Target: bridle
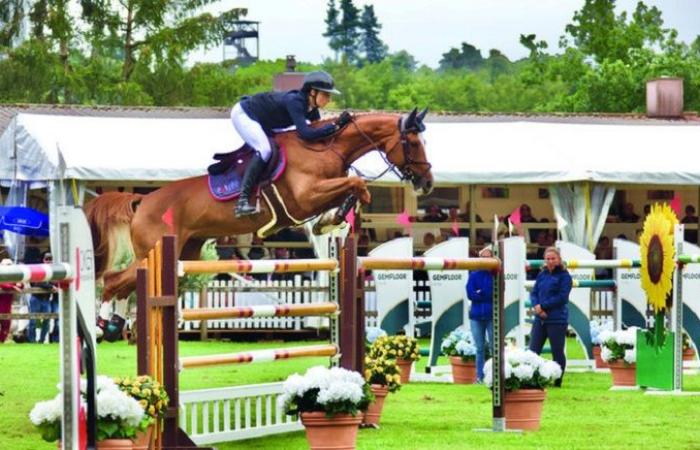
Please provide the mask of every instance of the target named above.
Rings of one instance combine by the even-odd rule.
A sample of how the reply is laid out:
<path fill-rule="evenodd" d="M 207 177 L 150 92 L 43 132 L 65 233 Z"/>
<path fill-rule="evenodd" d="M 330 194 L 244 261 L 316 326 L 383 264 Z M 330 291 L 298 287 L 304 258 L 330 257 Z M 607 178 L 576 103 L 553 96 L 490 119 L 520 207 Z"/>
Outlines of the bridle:
<path fill-rule="evenodd" d="M 382 152 L 376 142 L 361 129 L 353 116 L 350 121 L 355 127 L 359 133 L 373 149 L 372 151 L 377 151 L 388 167 L 378 175 L 373 177 L 369 177 L 365 175 L 358 169 L 350 164 L 347 164 L 346 160 L 351 158 L 344 158 L 339 153 L 335 152 L 341 159 L 344 165 L 347 169 L 351 168 L 363 178 L 367 181 L 374 181 L 380 178 L 390 171 L 394 173 L 401 181 L 409 181 L 414 182 L 418 177 L 422 177 L 431 170 L 432 165 L 427 161 L 418 161 L 411 158 L 410 151 L 410 143 L 407 136 L 411 133 L 419 133 L 425 130 L 425 126 L 421 123 L 409 128 L 405 127 L 403 117 L 399 118 L 397 124 L 400 136 L 398 142 L 388 150 Z M 405 164 L 400 168 L 395 164 L 389 160 L 389 155 L 397 149 L 400 144 L 402 151 Z M 412 165 L 425 166 L 419 175 L 411 169 Z"/>

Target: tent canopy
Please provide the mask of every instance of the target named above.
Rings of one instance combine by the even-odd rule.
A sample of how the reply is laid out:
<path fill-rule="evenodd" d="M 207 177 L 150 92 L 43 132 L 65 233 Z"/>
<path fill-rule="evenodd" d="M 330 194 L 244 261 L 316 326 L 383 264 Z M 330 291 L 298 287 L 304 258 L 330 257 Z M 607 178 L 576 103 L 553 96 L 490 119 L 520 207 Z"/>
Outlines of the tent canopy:
<path fill-rule="evenodd" d="M 690 157 L 690 149 L 700 141 L 700 126 L 681 126 L 665 123 L 654 125 L 557 123 L 524 121 L 429 122 L 424 136 L 429 159 L 437 182 L 481 184 L 548 183 L 583 181 L 629 184 L 683 185 L 700 184 L 700 158 Z M 198 119 L 95 117 L 29 114 L 19 113 L 0 137 L 0 179 L 12 179 L 15 175 L 22 180 L 53 180 L 63 178 L 98 181 L 165 181 L 204 174 L 213 153 L 233 150 L 242 144 L 228 119 Z M 370 176 L 380 174 L 386 167 L 378 155 L 369 155 L 356 164 L 363 174 Z M 380 181 L 397 182 L 393 175 L 388 174 Z"/>

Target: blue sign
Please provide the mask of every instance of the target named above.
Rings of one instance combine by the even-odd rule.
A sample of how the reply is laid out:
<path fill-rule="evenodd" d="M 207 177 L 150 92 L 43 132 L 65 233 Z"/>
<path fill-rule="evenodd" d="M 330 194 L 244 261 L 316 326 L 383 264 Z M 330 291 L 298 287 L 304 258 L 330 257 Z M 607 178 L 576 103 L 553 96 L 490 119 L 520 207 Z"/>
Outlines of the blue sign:
<path fill-rule="evenodd" d="M 0 229 L 28 236 L 36 236 L 45 237 L 49 235 L 49 220 L 47 215 L 34 209 L 26 207 L 12 206 L 14 207 L 0 207 Z"/>

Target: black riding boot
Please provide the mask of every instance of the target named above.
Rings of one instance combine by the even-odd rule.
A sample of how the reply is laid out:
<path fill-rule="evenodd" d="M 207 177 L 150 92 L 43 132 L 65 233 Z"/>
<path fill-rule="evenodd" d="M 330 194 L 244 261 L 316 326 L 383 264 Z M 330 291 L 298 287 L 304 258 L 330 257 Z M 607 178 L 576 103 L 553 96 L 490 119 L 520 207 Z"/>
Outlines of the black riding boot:
<path fill-rule="evenodd" d="M 255 203 L 251 205 L 250 202 L 250 196 L 254 186 L 255 186 L 262 171 L 266 164 L 257 151 L 252 158 L 247 168 L 242 181 L 240 194 L 236 205 L 235 212 L 236 217 L 242 217 L 256 213 L 256 207 Z"/>

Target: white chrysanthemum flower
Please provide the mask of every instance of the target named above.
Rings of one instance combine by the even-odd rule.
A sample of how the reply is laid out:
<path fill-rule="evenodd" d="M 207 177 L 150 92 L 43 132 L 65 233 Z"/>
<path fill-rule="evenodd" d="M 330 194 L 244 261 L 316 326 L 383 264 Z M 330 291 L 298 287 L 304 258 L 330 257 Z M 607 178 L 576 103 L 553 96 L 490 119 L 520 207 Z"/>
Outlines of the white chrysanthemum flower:
<path fill-rule="evenodd" d="M 539 374 L 543 377 L 551 381 L 555 380 L 561 377 L 562 373 L 561 366 L 554 361 L 549 361 L 545 360 L 544 364 L 540 365 Z"/>
<path fill-rule="evenodd" d="M 96 398 L 97 408 L 97 413 L 98 417 L 110 417 L 119 420 L 123 420 L 132 426 L 138 426 L 142 419 L 145 412 L 139 402 L 125 393 L 119 390 L 105 389 L 97 394 Z"/>
<path fill-rule="evenodd" d="M 626 349 L 625 352 L 624 359 L 626 363 L 631 364 L 635 363 L 636 361 L 636 348 L 631 348 L 633 349 Z"/>
<path fill-rule="evenodd" d="M 473 343 L 465 340 L 462 340 L 456 343 L 455 349 L 458 355 L 463 356 L 471 356 L 476 355 L 476 348 Z"/>
<path fill-rule="evenodd" d="M 527 381 L 533 378 L 534 372 L 534 368 L 527 364 L 522 364 L 512 368 L 512 372 L 519 380 L 523 381 Z"/>
<path fill-rule="evenodd" d="M 304 377 L 296 373 L 289 376 L 283 384 L 283 390 L 284 394 L 290 397 L 296 396 L 300 397 L 304 395 L 309 388 L 308 380 Z"/>
<path fill-rule="evenodd" d="M 37 402 L 31 411 L 29 415 L 31 421 L 34 425 L 38 426 L 44 423 L 52 423 L 60 420 L 62 415 L 62 401 L 60 393 L 52 400 Z"/>
<path fill-rule="evenodd" d="M 613 353 L 608 347 L 604 345 L 604 346 L 601 347 L 601 359 L 607 362 L 612 362 L 613 358 L 614 358 Z"/>
<path fill-rule="evenodd" d="M 363 391 L 361 387 L 349 382 L 337 382 L 330 385 L 328 388 L 320 390 L 317 398 L 317 402 L 324 405 L 326 404 L 347 401 L 358 405 L 363 399 Z"/>

